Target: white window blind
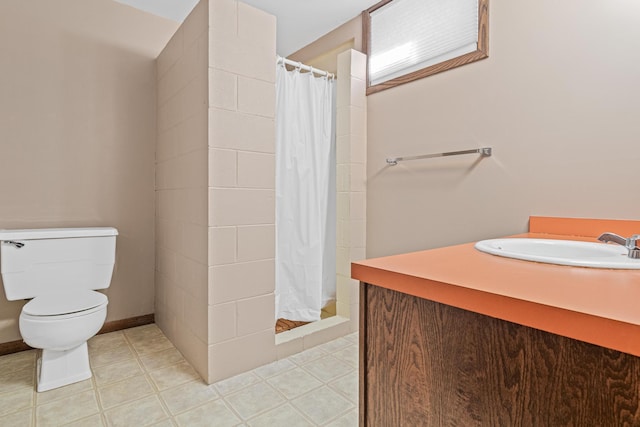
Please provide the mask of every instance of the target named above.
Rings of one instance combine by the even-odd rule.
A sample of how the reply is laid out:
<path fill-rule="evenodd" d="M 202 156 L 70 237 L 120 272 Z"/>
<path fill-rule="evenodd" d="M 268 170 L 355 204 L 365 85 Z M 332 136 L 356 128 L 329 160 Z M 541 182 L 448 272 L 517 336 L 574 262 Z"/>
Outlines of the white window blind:
<path fill-rule="evenodd" d="M 478 0 L 395 0 L 371 13 L 369 73 L 369 81 L 372 86 L 476 50 L 478 38 Z"/>

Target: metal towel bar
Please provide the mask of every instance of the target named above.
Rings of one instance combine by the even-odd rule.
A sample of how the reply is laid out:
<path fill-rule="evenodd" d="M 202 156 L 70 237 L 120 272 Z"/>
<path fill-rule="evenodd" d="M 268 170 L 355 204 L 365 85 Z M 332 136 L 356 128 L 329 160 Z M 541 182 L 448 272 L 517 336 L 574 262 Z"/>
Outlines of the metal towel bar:
<path fill-rule="evenodd" d="M 487 157 L 492 155 L 492 147 L 484 147 L 475 149 L 458 151 L 438 153 L 432 154 L 413 156 L 398 157 L 386 159 L 387 164 L 393 166 L 398 164 L 398 162 L 403 161 L 423 159 L 432 158 L 452 156 L 477 153 L 482 155 L 483 157 Z"/>

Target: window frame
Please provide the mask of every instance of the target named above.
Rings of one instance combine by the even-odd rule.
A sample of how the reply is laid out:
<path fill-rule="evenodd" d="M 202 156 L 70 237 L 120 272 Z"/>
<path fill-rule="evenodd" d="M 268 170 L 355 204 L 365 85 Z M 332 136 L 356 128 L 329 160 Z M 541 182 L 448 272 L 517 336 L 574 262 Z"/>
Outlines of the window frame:
<path fill-rule="evenodd" d="M 369 95 L 426 77 L 483 59 L 488 57 L 489 37 L 489 31 L 488 26 L 489 0 L 478 0 L 478 35 L 477 48 L 474 52 L 470 52 L 462 55 L 406 74 L 372 86 L 369 79 L 369 69 L 371 25 L 371 13 L 393 1 L 394 0 L 383 0 L 362 12 L 362 26 L 363 32 L 362 39 L 363 51 L 367 56 L 366 89 L 366 94 Z"/>

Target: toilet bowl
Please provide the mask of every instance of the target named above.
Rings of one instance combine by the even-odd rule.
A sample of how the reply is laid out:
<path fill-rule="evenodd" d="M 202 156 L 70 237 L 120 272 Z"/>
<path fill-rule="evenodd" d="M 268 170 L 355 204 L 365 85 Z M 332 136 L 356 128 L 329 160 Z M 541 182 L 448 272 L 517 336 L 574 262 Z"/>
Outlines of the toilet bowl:
<path fill-rule="evenodd" d="M 96 290 L 109 288 L 115 263 L 115 240 L 118 233 L 115 228 L 107 227 L 85 228 L 0 230 L 0 271 L 6 297 L 10 300 L 31 299 L 23 306 L 19 319 L 19 330 L 25 343 L 41 350 L 37 367 L 37 391 L 41 392 L 87 379 L 92 376 L 88 357 L 87 340 L 96 334 L 102 327 L 106 318 L 108 298 Z"/>
<path fill-rule="evenodd" d="M 19 320 L 19 329 L 25 343 L 35 348 L 43 349 L 38 361 L 38 374 L 37 391 L 41 392 L 90 378 L 91 374 L 86 341 L 100 330 L 106 318 L 108 299 L 104 294 L 90 290 L 78 290 L 70 292 L 39 296 L 33 299 L 23 307 Z"/>

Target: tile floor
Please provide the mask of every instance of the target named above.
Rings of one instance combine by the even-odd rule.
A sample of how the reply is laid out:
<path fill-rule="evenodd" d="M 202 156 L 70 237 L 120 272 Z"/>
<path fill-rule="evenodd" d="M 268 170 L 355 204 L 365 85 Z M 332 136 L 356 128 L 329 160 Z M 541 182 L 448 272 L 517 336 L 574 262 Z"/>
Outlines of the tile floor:
<path fill-rule="evenodd" d="M 234 426 L 325 426 L 357 426 L 358 348 L 357 333 L 333 341 L 213 385 L 206 385 L 182 356 L 154 324 L 96 336 L 89 341 L 89 352 L 94 375 L 91 379 L 61 388 L 41 393 L 34 392 L 36 351 L 32 350 L 0 357 L 0 427 L 48 426 L 66 425 L 73 426 Z"/>

